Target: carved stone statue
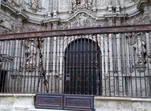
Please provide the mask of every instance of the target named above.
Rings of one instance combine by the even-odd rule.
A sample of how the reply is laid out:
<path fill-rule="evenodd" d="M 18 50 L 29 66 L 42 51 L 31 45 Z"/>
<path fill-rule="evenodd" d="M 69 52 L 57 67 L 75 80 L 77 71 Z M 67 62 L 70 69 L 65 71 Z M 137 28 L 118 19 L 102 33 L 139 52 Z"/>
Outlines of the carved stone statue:
<path fill-rule="evenodd" d="M 87 19 L 88 18 L 84 16 L 84 13 L 83 13 L 79 16 L 78 25 L 83 26 L 86 24 Z"/>
<path fill-rule="evenodd" d="M 26 61 L 26 65 L 25 63 L 26 68 L 30 68 L 35 66 L 36 57 L 37 53 L 36 50 L 37 44 L 35 40 L 29 39 L 30 40 L 26 40 L 24 43 L 25 51 Z"/>
<path fill-rule="evenodd" d="M 38 0 L 32 0 L 31 3 L 32 8 L 37 8 L 38 4 Z"/>
<path fill-rule="evenodd" d="M 31 0 L 31 1 L 27 3 L 30 7 L 31 10 L 35 12 L 39 10 L 40 9 L 42 9 L 41 4 L 41 0 Z"/>
<path fill-rule="evenodd" d="M 140 40 L 140 38 L 138 38 L 138 42 L 134 44 L 133 48 L 134 46 L 134 50 L 139 59 L 138 58 L 138 63 L 145 62 L 141 60 L 144 60 L 144 57 L 146 53 L 146 43 Z"/>
<path fill-rule="evenodd" d="M 141 37 L 138 37 L 138 40 L 133 46 L 135 57 L 134 64 L 135 62 L 136 68 L 137 66 L 139 71 L 144 71 L 144 66 L 146 62 L 146 58 L 145 60 L 146 54 L 146 43 L 139 38 Z"/>

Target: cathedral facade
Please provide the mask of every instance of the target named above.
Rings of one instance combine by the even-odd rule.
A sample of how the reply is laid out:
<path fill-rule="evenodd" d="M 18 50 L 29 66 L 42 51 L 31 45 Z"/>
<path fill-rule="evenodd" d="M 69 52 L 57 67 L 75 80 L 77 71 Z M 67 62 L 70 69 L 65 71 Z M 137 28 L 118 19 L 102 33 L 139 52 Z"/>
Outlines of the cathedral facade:
<path fill-rule="evenodd" d="M 0 108 L 3 111 L 32 111 L 36 110 L 33 104 L 33 97 L 37 93 L 68 95 L 80 95 L 93 96 L 95 101 L 90 109 L 81 103 L 84 110 L 111 111 L 115 111 L 119 110 L 126 111 L 150 111 L 150 99 L 139 99 L 142 98 L 149 98 L 151 95 L 151 28 L 151 2 L 148 0 L 0 0 L 0 82 L 0 91 L 2 99 L 7 103 L 6 105 Z M 20 99 L 27 100 L 25 105 L 18 102 Z M 8 102 L 4 99 L 9 95 Z M 65 105 L 64 107 L 59 109 L 68 109 Z M 140 104 L 140 107 L 136 107 L 135 104 Z M 75 103 L 79 105 L 79 101 L 76 100 Z M 10 107 L 6 108 L 8 103 Z M 139 98 L 135 100 L 131 98 Z M 1 100 L 0 104 L 4 104 Z M 111 105 L 113 102 L 113 110 Z M 128 105 L 128 109 L 124 104 Z M 69 109 L 73 110 L 71 106 Z M 38 105 L 43 103 L 39 102 Z M 47 101 L 48 104 L 51 101 Z M 10 105 L 13 102 L 13 106 Z M 17 95 L 19 93 L 22 95 Z"/>

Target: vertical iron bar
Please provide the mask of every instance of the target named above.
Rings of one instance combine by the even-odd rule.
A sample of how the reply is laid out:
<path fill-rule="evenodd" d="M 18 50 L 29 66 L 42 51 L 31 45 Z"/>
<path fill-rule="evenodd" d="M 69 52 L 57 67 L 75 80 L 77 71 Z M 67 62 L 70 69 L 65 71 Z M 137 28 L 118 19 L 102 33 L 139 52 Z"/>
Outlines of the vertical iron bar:
<path fill-rule="evenodd" d="M 106 34 L 101 35 L 103 36 L 103 42 L 102 40 L 103 44 L 103 47 L 104 45 L 103 50 L 103 58 L 104 64 L 102 64 L 104 69 L 103 75 L 104 73 L 103 77 L 104 75 L 104 79 L 103 79 L 105 84 L 104 85 L 103 91 L 104 89 L 105 91 L 104 92 L 104 96 L 107 96 L 107 78 L 106 74 L 107 76 L 106 71 L 106 59 L 105 61 L 106 57 L 106 50 L 105 52 L 106 46 L 106 41 L 107 43 L 106 38 Z"/>
<path fill-rule="evenodd" d="M 98 39 L 98 35 L 95 35 L 96 43 L 96 83 L 97 91 L 97 95 L 101 95 L 100 92 L 100 67 L 101 69 L 100 62 L 100 54 L 101 56 L 100 52 Z"/>
<path fill-rule="evenodd" d="M 121 52 L 120 50 L 121 64 L 121 69 L 120 74 L 121 72 L 121 78 L 120 82 L 121 80 L 121 86 L 120 84 L 121 88 L 120 94 L 121 92 L 120 96 L 124 96 L 124 76 L 125 72 L 124 67 L 125 67 L 124 56 L 125 51 L 124 50 L 124 36 L 123 38 L 121 33 L 120 36 L 120 42 L 121 50 L 120 48 Z"/>
<path fill-rule="evenodd" d="M 107 34 L 107 45 L 108 49 L 107 47 L 108 60 L 107 66 L 108 68 L 109 82 L 108 84 L 109 88 L 109 96 L 111 96 L 111 81 L 110 68 L 110 57 L 109 53 L 110 55 L 109 42 L 109 34 Z"/>
<path fill-rule="evenodd" d="M 91 58 L 90 58 L 91 55 L 90 54 L 91 54 L 90 45 L 88 45 L 88 49 L 87 49 L 87 52 L 86 55 L 88 57 L 88 61 L 87 61 L 87 68 L 86 68 L 86 82 L 87 84 L 86 84 L 86 89 L 87 91 L 86 91 L 86 94 L 91 94 L 91 92 L 90 92 L 91 88 L 90 88 L 91 83 L 90 83 L 91 81 L 89 81 L 89 78 L 91 78 L 90 74 L 91 75 Z M 88 44 L 90 44 L 90 40 L 91 40 L 90 35 L 87 35 L 88 36 Z M 89 53 L 90 53 L 90 54 Z"/>
<path fill-rule="evenodd" d="M 136 58 L 134 53 L 134 49 L 133 51 L 133 55 L 134 61 L 134 75 L 135 81 L 134 79 L 135 83 L 135 94 L 136 98 L 138 95 L 138 91 L 137 80 L 137 76 L 136 65 L 135 61 L 136 63 Z M 133 32 L 133 34 L 134 34 L 134 33 Z"/>

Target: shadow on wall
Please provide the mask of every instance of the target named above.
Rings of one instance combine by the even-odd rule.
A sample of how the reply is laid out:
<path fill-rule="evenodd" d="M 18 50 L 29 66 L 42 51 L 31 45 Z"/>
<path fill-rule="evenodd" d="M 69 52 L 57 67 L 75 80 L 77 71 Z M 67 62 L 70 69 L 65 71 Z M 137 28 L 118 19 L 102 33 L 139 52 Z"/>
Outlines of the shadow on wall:
<path fill-rule="evenodd" d="M 4 70 L 0 70 L 0 92 L 4 92 L 6 79 L 7 71 Z M 8 111 L 9 111 L 9 110 L 8 109 Z"/>

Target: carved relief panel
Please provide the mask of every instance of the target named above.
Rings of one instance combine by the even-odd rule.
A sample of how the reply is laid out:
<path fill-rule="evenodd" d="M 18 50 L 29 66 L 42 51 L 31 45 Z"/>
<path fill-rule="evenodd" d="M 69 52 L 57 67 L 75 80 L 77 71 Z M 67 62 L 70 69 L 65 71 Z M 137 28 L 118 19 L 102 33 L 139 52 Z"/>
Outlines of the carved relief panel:
<path fill-rule="evenodd" d="M 73 0 L 72 2 L 72 6 L 73 10 L 82 9 L 91 9 L 92 7 L 93 0 Z"/>
<path fill-rule="evenodd" d="M 132 67 L 137 69 L 137 71 L 141 72 L 145 71 L 146 65 L 146 56 L 147 58 L 146 53 L 147 53 L 146 46 L 145 34 L 143 33 L 133 33 L 126 36 L 129 38 L 129 44 L 131 48 L 132 52 L 131 50 L 133 59 L 132 62 L 133 60 L 132 64 Z"/>

